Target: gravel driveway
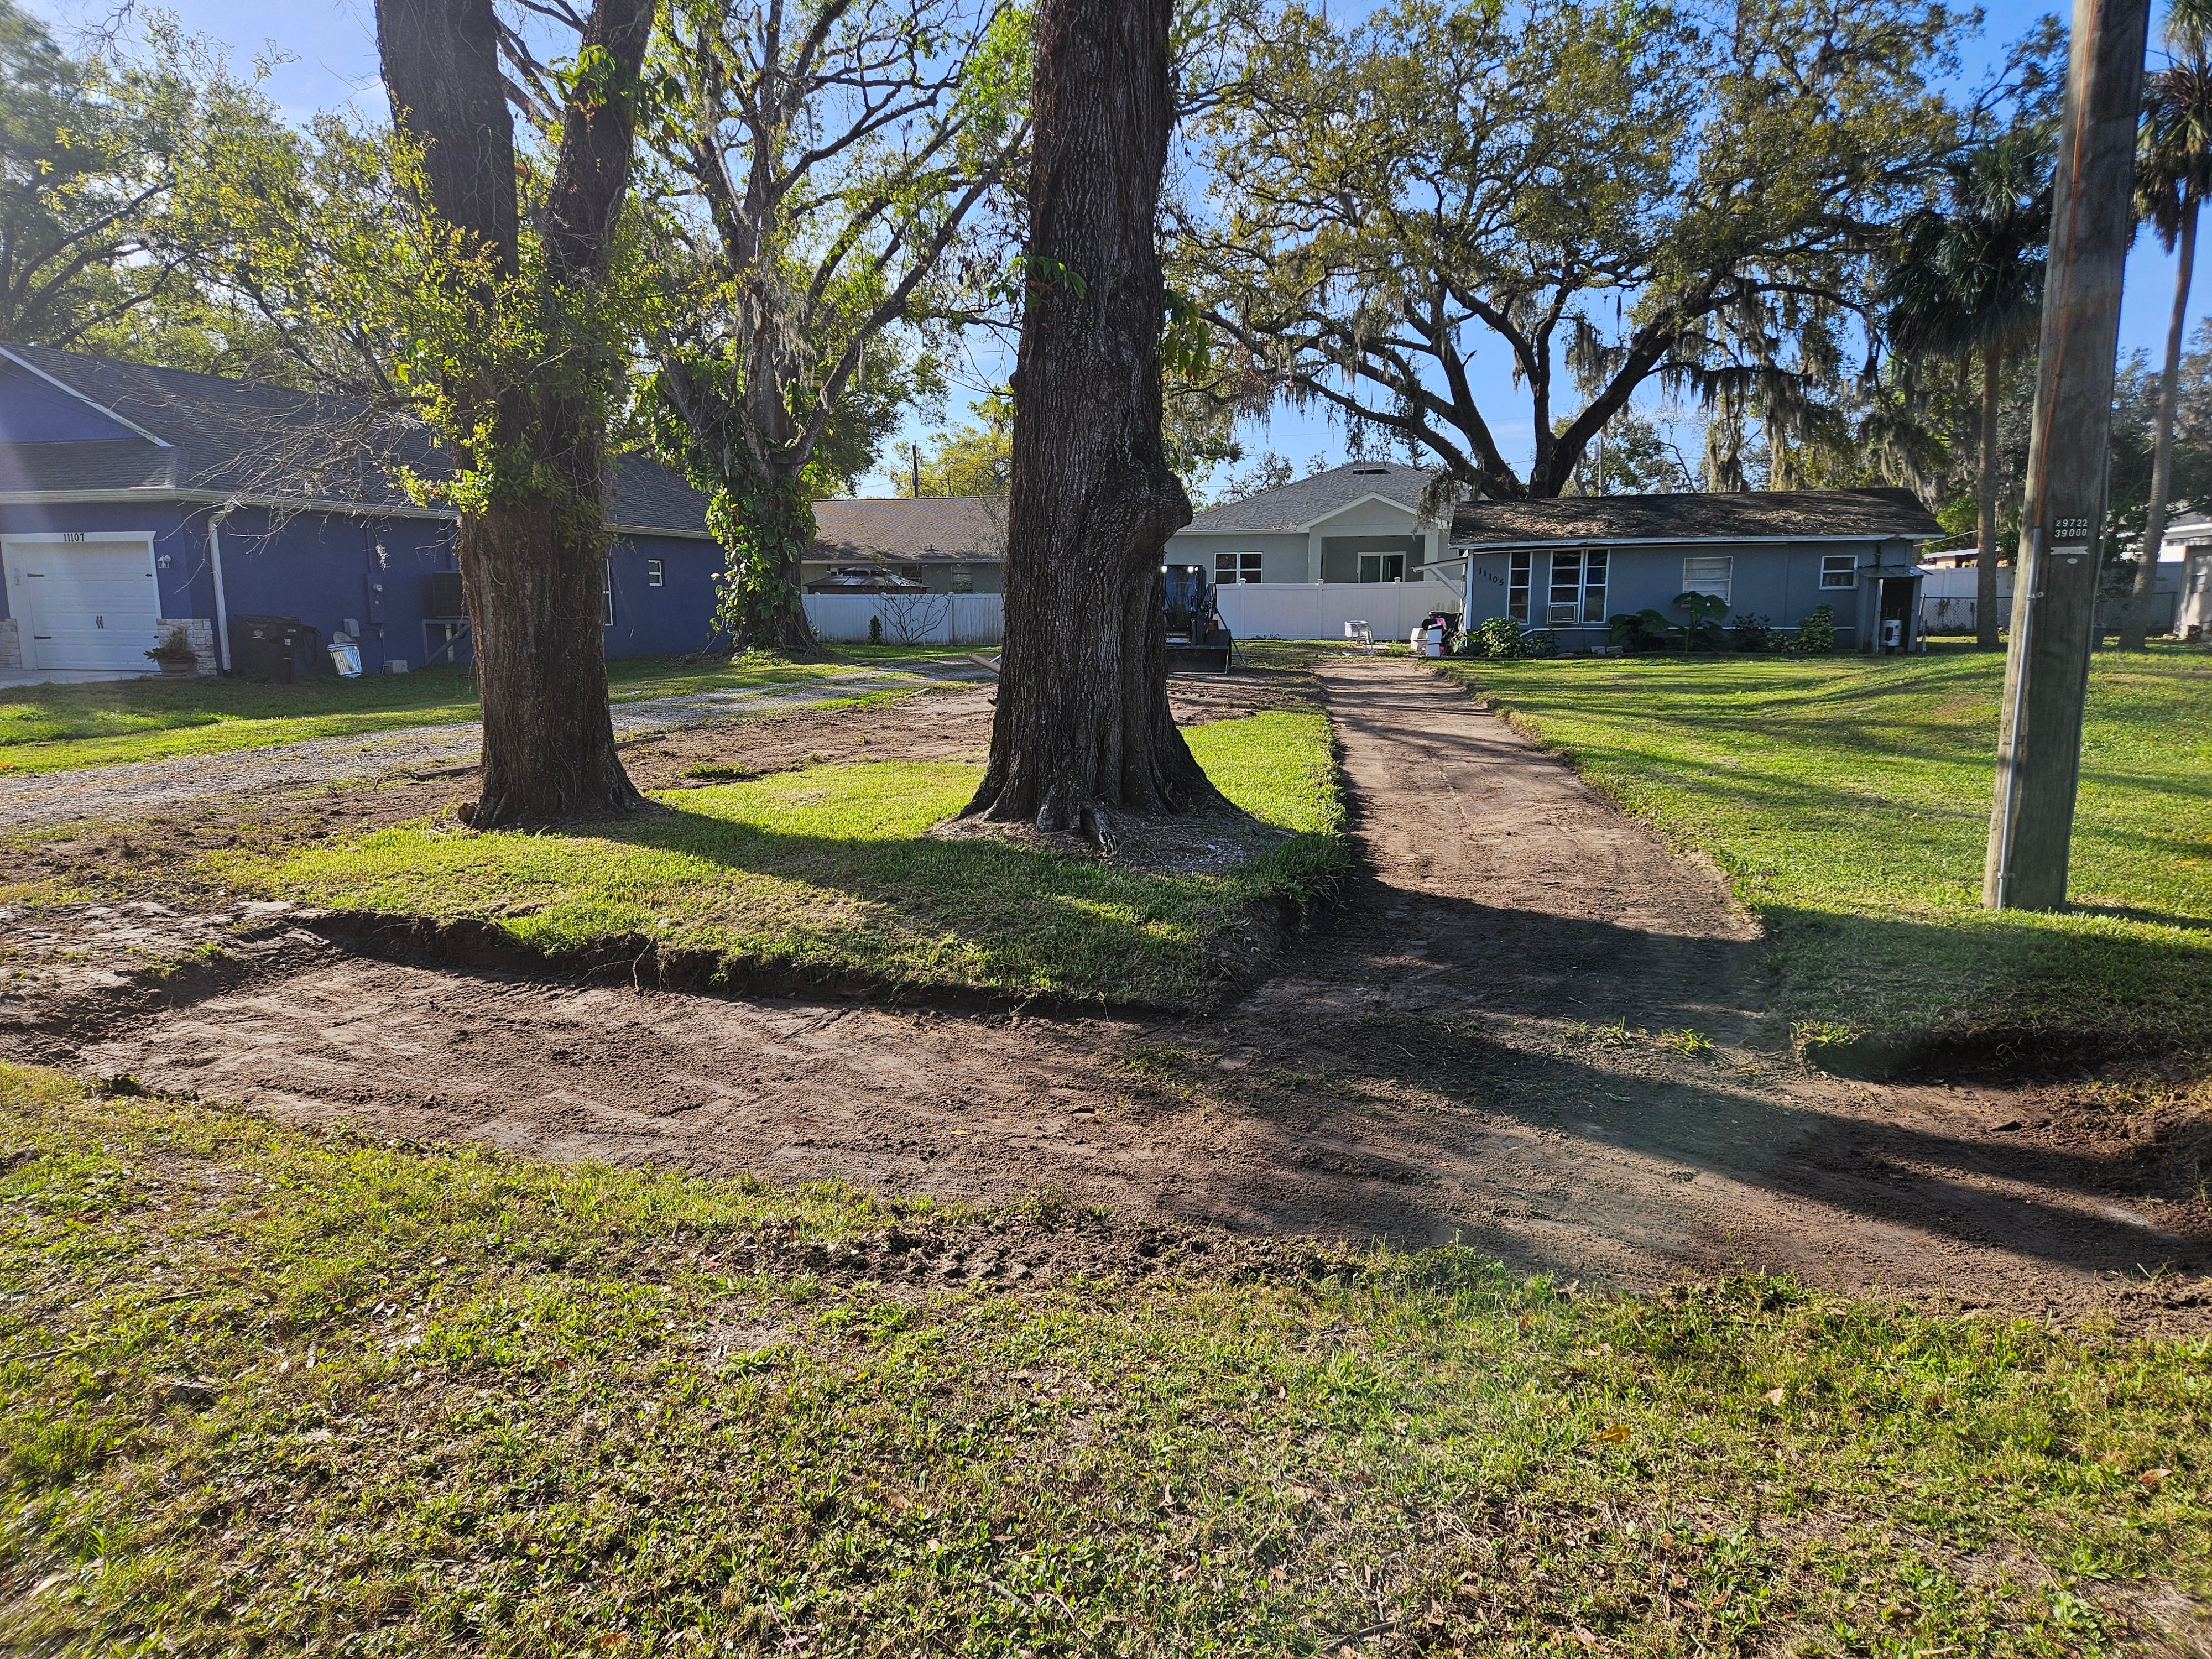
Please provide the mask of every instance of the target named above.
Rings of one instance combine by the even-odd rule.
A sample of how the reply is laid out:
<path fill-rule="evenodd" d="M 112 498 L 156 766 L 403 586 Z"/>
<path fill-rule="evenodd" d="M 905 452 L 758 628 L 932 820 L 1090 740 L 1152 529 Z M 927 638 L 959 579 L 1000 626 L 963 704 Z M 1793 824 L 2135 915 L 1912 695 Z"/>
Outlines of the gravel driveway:
<path fill-rule="evenodd" d="M 480 721 L 411 726 L 350 737 L 313 738 L 252 749 L 0 778 L 0 827 L 19 828 L 146 815 L 185 801 L 321 783 L 351 782 L 475 764 L 481 749 Z M 614 729 L 620 738 L 933 683 L 988 679 L 988 671 L 965 665 L 930 664 L 911 671 L 878 671 L 758 687 L 730 689 L 615 703 L 612 709 Z"/>

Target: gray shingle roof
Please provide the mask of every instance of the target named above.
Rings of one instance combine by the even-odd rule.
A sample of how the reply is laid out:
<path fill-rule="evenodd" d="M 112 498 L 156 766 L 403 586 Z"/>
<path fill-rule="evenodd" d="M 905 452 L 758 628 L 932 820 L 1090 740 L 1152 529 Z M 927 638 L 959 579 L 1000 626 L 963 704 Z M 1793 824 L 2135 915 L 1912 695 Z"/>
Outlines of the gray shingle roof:
<path fill-rule="evenodd" d="M 1185 533 L 1227 533 L 1297 531 L 1368 495 L 1379 495 L 1409 510 L 1415 509 L 1431 474 L 1419 468 L 1387 462 L 1352 462 L 1197 513 Z"/>
<path fill-rule="evenodd" d="M 1536 501 L 1485 501 L 1463 505 L 1455 514 L 1451 540 L 1454 547 L 1515 546 L 1557 541 L 1671 542 L 1927 538 L 1942 534 L 1937 521 L 1910 491 L 1899 488 L 1710 494 L 1691 493 L 1570 497 Z"/>
<path fill-rule="evenodd" d="M 915 498 L 824 499 L 813 503 L 817 526 L 814 556 L 833 562 L 945 562 L 1004 558 L 1006 542 L 1006 503 L 984 497 L 947 496 Z"/>
<path fill-rule="evenodd" d="M 0 492 L 184 494 L 191 496 L 337 503 L 398 514 L 422 513 L 388 470 L 400 465 L 434 478 L 448 470 L 445 456 L 422 427 L 341 398 L 10 343 L 8 353 L 167 445 L 167 449 L 136 435 L 98 441 L 0 444 Z M 619 526 L 698 534 L 706 532 L 705 500 L 657 461 L 634 456 L 618 459 L 607 520 Z M 0 372 L 22 373 L 0 358 Z"/>

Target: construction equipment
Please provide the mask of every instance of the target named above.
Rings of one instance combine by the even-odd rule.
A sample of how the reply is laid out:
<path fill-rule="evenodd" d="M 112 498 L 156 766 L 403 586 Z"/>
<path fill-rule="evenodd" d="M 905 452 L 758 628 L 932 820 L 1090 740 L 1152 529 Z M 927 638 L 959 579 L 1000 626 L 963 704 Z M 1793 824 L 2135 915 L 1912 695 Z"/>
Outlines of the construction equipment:
<path fill-rule="evenodd" d="M 1170 671 L 1210 671 L 1225 673 L 1231 671 L 1234 638 L 1219 617 L 1217 589 L 1204 567 L 1194 563 L 1162 566 L 1164 603 L 1166 627 L 1166 665 Z"/>

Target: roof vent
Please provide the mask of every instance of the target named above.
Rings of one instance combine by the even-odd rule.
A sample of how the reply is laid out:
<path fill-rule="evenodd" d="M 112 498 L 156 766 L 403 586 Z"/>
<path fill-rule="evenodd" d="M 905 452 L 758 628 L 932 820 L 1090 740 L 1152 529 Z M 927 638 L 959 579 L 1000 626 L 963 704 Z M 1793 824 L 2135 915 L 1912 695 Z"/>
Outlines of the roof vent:
<path fill-rule="evenodd" d="M 1380 465 L 1354 465 L 1350 469 L 1354 475 L 1369 476 L 1382 476 L 1387 474 L 1389 468 Z"/>

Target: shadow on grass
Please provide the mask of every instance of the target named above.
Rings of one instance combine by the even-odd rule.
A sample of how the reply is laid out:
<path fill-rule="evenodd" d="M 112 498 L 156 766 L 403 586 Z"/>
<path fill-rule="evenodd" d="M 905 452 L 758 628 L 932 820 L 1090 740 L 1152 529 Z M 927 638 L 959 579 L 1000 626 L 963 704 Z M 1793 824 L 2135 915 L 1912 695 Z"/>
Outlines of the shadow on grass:
<path fill-rule="evenodd" d="M 1286 1173 L 1273 1224 L 1298 1227 L 1358 1206 L 1375 1234 L 1415 1244 L 1459 1241 L 1524 1272 L 1589 1273 L 1595 1233 L 1646 1253 L 1819 1278 L 1823 1258 L 1893 1263 L 1897 1279 L 1929 1282 L 1943 1274 L 1927 1247 L 1947 1243 L 1991 1249 L 2088 1273 L 2137 1275 L 2212 1267 L 2205 1243 L 2160 1230 L 2124 1206 L 2145 1178 L 2134 1158 L 2049 1147 L 2032 1140 L 1972 1139 L 1904 1123 L 1840 1115 L 1711 1082 L 1644 1075 L 1605 1066 L 1601 1052 L 1547 1055 L 1499 1045 L 1442 1017 L 1394 1016 L 1366 1020 L 1340 1033 L 1334 1093 L 1407 1083 L 1450 1099 L 1464 1114 L 1424 1106 L 1399 1125 L 1381 1087 L 1367 1097 L 1354 1133 L 1389 1146 L 1412 1133 L 1429 1140 L 1419 1163 L 1370 1157 L 1330 1136 L 1334 1163 L 1311 1156 L 1318 1129 L 1344 1123 L 1293 1088 L 1251 1103 L 1274 1134 L 1279 1167 L 1316 1171 L 1340 1188 L 1326 1198 Z M 1792 1221 L 1781 1236 L 1762 1232 L 1772 1221 L 1749 1210 L 1716 1233 L 1711 1207 L 1671 1197 L 1717 1177 L 1784 1200 Z M 1544 1152 L 1541 1169 L 1517 1170 L 1526 1138 L 1498 1139 L 1499 1118 L 1579 1150 Z M 1640 1183 L 1586 1168 L 1586 1160 L 1611 1152 L 1658 1166 Z M 1525 1216 L 1446 1194 L 1454 1188 L 1516 1188 Z M 1559 1171 L 1581 1167 L 1583 1177 L 1563 1182 Z"/>
<path fill-rule="evenodd" d="M 348 912 L 325 927 L 365 944 L 380 938 L 457 962 L 620 974 L 643 982 L 738 992 L 951 993 L 934 1000 L 1023 997 L 1176 1009 L 1206 1003 L 1278 949 L 1310 902 L 1340 878 L 1346 855 L 1334 837 L 1279 831 L 1241 814 L 1188 823 L 1255 846 L 1253 856 L 1224 868 L 1182 872 L 1140 869 L 990 836 L 841 836 L 793 832 L 659 804 L 633 817 L 577 826 L 562 837 L 488 836 L 416 843 L 426 872 L 459 899 L 412 906 L 356 879 L 325 887 L 324 900 L 345 902 L 344 887 L 367 888 L 368 908 Z"/>
<path fill-rule="evenodd" d="M 2199 921 L 2081 908 L 2045 916 L 1962 911 L 1940 923 L 1776 908 L 1764 912 L 1787 1013 L 1800 1027 L 1829 1025 L 1839 1030 L 1812 1032 L 1806 1058 L 1850 1074 L 2064 1075 L 2106 1060 L 2212 1051 L 2212 931 Z"/>

